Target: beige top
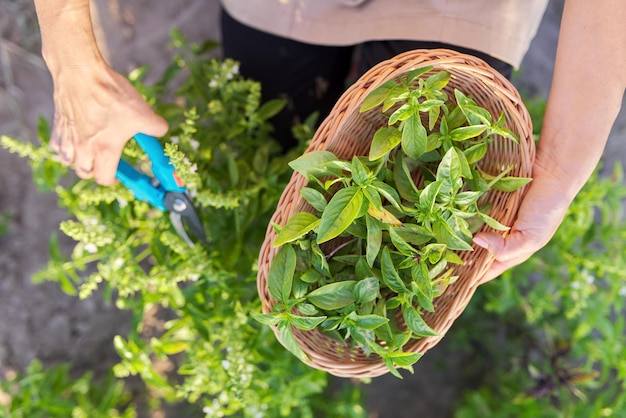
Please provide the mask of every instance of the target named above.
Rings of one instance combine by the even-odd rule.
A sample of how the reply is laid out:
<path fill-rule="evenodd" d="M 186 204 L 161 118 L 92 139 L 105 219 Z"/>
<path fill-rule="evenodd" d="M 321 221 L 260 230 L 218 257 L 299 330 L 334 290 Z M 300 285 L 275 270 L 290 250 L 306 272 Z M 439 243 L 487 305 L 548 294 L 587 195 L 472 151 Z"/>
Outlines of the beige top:
<path fill-rule="evenodd" d="M 549 0 L 220 0 L 226 11 L 237 20 L 256 29 L 303 42 L 326 45 L 350 45 L 373 40 L 418 40 L 442 42 L 482 51 L 518 67 L 536 32 Z"/>

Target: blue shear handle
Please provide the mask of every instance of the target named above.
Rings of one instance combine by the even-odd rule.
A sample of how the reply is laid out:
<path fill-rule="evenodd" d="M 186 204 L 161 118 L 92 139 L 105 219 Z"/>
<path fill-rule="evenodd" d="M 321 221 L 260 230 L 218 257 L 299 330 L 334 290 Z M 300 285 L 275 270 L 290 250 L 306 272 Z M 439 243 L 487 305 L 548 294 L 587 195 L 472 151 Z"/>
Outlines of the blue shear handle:
<path fill-rule="evenodd" d="M 134 135 L 135 140 L 148 156 L 152 163 L 152 167 L 151 168 L 154 175 L 158 180 L 161 186 L 167 191 L 184 193 L 186 189 L 184 186 L 179 185 L 175 177 L 175 171 L 174 166 L 170 164 L 170 160 L 164 153 L 163 147 L 155 137 L 140 133 Z"/>
<path fill-rule="evenodd" d="M 117 168 L 116 177 L 125 187 L 132 191 L 136 199 L 146 201 L 161 211 L 165 211 L 167 210 L 164 204 L 164 198 L 165 192 L 162 190 L 153 186 L 152 181 L 150 177 L 139 172 L 124 160 L 120 160 Z"/>

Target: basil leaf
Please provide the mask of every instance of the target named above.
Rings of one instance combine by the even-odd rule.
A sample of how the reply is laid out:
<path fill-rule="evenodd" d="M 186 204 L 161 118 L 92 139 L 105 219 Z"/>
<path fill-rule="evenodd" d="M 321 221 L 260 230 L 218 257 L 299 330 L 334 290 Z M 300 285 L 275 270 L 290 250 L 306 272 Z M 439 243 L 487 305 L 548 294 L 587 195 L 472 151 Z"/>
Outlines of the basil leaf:
<path fill-rule="evenodd" d="M 396 249 L 402 254 L 408 257 L 415 255 L 418 251 L 414 248 L 401 237 L 397 232 L 398 228 L 390 227 L 389 232 L 391 240 Z"/>
<path fill-rule="evenodd" d="M 433 233 L 438 242 L 445 244 L 449 248 L 453 250 L 466 250 L 471 251 L 473 250 L 471 246 L 457 235 L 453 229 L 448 225 L 446 221 L 439 217 L 433 224 Z"/>
<path fill-rule="evenodd" d="M 413 159 L 417 160 L 420 156 L 426 152 L 427 146 L 427 132 L 420 119 L 419 114 L 415 114 L 408 116 L 402 130 L 402 137 L 401 141 L 402 145 L 402 149 L 406 155 Z"/>
<path fill-rule="evenodd" d="M 399 121 L 403 121 L 409 118 L 416 113 L 412 106 L 408 105 L 409 104 L 404 104 L 390 115 L 388 122 L 389 127 L 390 126 L 395 124 Z"/>
<path fill-rule="evenodd" d="M 458 90 L 455 89 L 455 98 L 457 99 L 457 103 L 467 120 L 472 125 L 476 125 L 483 124 L 491 127 L 493 120 L 491 114 L 485 109 L 478 106 L 475 101 L 468 97 Z"/>
<path fill-rule="evenodd" d="M 392 342 L 393 342 L 392 346 L 397 347 L 402 347 L 407 343 L 408 343 L 412 336 L 411 330 L 407 330 L 407 331 L 393 335 Z"/>
<path fill-rule="evenodd" d="M 433 106 L 428 110 L 429 120 L 429 131 L 433 130 L 440 115 L 441 111 L 441 107 L 439 106 Z M 444 118 L 442 122 L 446 120 Z"/>
<path fill-rule="evenodd" d="M 406 75 L 406 79 L 407 83 L 410 83 L 418 77 L 430 71 L 435 67 L 431 66 L 426 66 L 424 67 L 419 68 L 409 71 Z"/>
<path fill-rule="evenodd" d="M 452 104 L 451 108 L 445 119 L 448 131 L 453 130 L 461 126 L 466 123 L 467 119 L 461 110 L 459 106 Z"/>
<path fill-rule="evenodd" d="M 492 189 L 505 192 L 512 192 L 517 190 L 532 181 L 532 178 L 520 177 L 505 177 L 498 180 L 490 186 Z"/>
<path fill-rule="evenodd" d="M 387 353 L 386 355 L 382 357 L 384 363 L 387 367 L 392 375 L 400 379 L 403 379 L 403 376 L 402 376 L 394 365 L 393 360 L 387 357 Z"/>
<path fill-rule="evenodd" d="M 507 231 L 511 228 L 507 226 L 502 224 L 495 219 L 486 214 L 479 212 L 478 214 L 481 219 L 490 227 L 496 230 L 505 231 Z"/>
<path fill-rule="evenodd" d="M 299 299 L 303 297 L 307 294 L 308 290 L 308 284 L 302 280 L 298 277 L 295 277 L 293 281 L 292 290 L 292 297 L 296 299 Z"/>
<path fill-rule="evenodd" d="M 383 250 L 381 260 L 381 269 L 383 282 L 393 291 L 399 294 L 407 292 L 407 289 L 404 283 L 400 277 L 392 261 L 390 252 L 388 247 L 384 247 Z"/>
<path fill-rule="evenodd" d="M 459 160 L 460 167 L 461 171 L 461 176 L 465 178 L 471 179 L 473 175 L 473 173 L 466 157 L 464 153 L 460 150 L 455 148 L 455 153 Z"/>
<path fill-rule="evenodd" d="M 458 194 L 454 197 L 454 201 L 457 206 L 467 206 L 477 202 L 479 198 L 483 195 L 483 192 L 477 191 L 465 191 L 467 192 L 462 192 Z"/>
<path fill-rule="evenodd" d="M 467 180 L 468 187 L 472 190 L 486 192 L 490 190 L 489 185 L 485 179 L 481 175 L 480 171 L 472 167 L 472 177 Z"/>
<path fill-rule="evenodd" d="M 319 227 L 317 242 L 322 243 L 330 240 L 340 235 L 357 217 L 363 205 L 363 192 L 359 187 L 351 186 L 342 189 L 337 192 L 330 201 L 326 209 L 322 215 Z"/>
<path fill-rule="evenodd" d="M 395 127 L 382 127 L 376 131 L 371 144 L 368 159 L 372 161 L 382 158 L 384 156 L 396 147 L 401 141 L 402 137 L 400 131 Z"/>
<path fill-rule="evenodd" d="M 295 251 L 291 245 L 284 245 L 278 252 L 274 258 L 270 267 L 268 278 L 268 289 L 271 296 L 279 302 L 285 303 L 290 297 L 293 280 L 296 264 L 296 256 Z"/>
<path fill-rule="evenodd" d="M 467 160 L 470 165 L 475 163 L 482 159 L 486 154 L 488 148 L 486 142 L 481 142 L 470 147 L 463 151 Z"/>
<path fill-rule="evenodd" d="M 450 284 L 454 283 L 458 278 L 458 276 L 452 276 L 453 271 L 452 267 L 445 272 L 438 278 L 432 282 L 434 294 L 434 298 L 436 298 L 443 294 Z"/>
<path fill-rule="evenodd" d="M 301 196 L 316 210 L 320 213 L 324 211 L 327 205 L 326 199 L 322 193 L 312 188 L 307 187 L 303 187 L 300 191 Z"/>
<path fill-rule="evenodd" d="M 474 138 L 485 132 L 488 126 L 480 124 L 482 125 L 475 125 L 456 128 L 449 133 L 449 138 L 453 141 L 465 141 L 469 139 Z"/>
<path fill-rule="evenodd" d="M 389 185 L 381 181 L 377 180 L 372 183 L 372 186 L 390 203 L 399 210 L 401 210 L 400 201 L 401 201 L 400 197 L 395 189 Z"/>
<path fill-rule="evenodd" d="M 280 314 L 274 313 L 270 313 L 266 314 L 255 314 L 252 316 L 255 320 L 264 325 L 271 326 L 276 326 L 281 321 Z"/>
<path fill-rule="evenodd" d="M 429 299 L 432 300 L 433 298 L 433 291 L 431 281 L 428 274 L 428 269 L 425 265 L 424 262 L 420 262 L 413 265 L 411 269 L 411 274 L 413 281 L 416 285 L 420 293 L 421 293 Z"/>
<path fill-rule="evenodd" d="M 440 189 L 441 193 L 448 195 L 452 194 L 452 192 L 458 190 L 464 185 L 461 177 L 462 173 L 461 164 L 456 149 L 452 146 L 446 153 L 442 159 L 437 169 L 436 180 L 442 180 L 444 183 Z"/>
<path fill-rule="evenodd" d="M 319 325 L 326 320 L 326 316 L 311 317 L 297 316 L 299 315 L 289 314 L 288 318 L 288 322 L 295 327 L 302 330 L 309 331 L 315 328 Z"/>
<path fill-rule="evenodd" d="M 427 185 L 421 192 L 419 198 L 419 205 L 420 209 L 428 215 L 432 214 L 438 194 L 444 183 L 444 180 L 438 180 Z"/>
<path fill-rule="evenodd" d="M 357 262 L 355 266 L 355 273 L 357 278 L 361 280 L 370 277 L 375 277 L 374 271 L 372 269 L 368 264 L 365 257 L 361 256 Z"/>
<path fill-rule="evenodd" d="M 358 281 L 354 287 L 353 291 L 356 304 L 357 303 L 364 303 L 373 302 L 380 295 L 379 280 L 375 277 L 369 277 L 362 280 Z"/>
<path fill-rule="evenodd" d="M 430 244 L 423 248 L 423 252 L 425 257 L 427 257 L 429 262 L 433 264 L 439 261 L 446 252 L 447 248 L 444 244 L 437 244 L 433 243 L 435 244 Z"/>
<path fill-rule="evenodd" d="M 320 219 L 316 216 L 307 212 L 298 212 L 292 216 L 278 234 L 273 245 L 277 247 L 289 242 L 297 240 L 315 228 L 320 224 Z"/>
<path fill-rule="evenodd" d="M 409 94 L 406 87 L 398 85 L 396 85 L 390 89 L 387 94 L 383 102 L 382 112 L 386 112 L 398 102 L 407 98 Z"/>
<path fill-rule="evenodd" d="M 405 158 L 398 157 L 394 165 L 393 172 L 393 179 L 398 192 L 401 197 L 409 202 L 416 203 L 418 199 L 419 192 L 414 182 Z"/>
<path fill-rule="evenodd" d="M 452 251 L 446 251 L 445 256 L 446 260 L 450 263 L 461 265 L 463 264 L 463 260 L 456 253 Z"/>
<path fill-rule="evenodd" d="M 419 225 L 407 223 L 401 228 L 397 228 L 396 231 L 397 235 L 401 237 L 405 241 L 411 244 L 416 246 L 420 246 L 426 243 L 432 239 L 433 235 L 425 228 Z"/>
<path fill-rule="evenodd" d="M 414 288 L 414 292 L 416 295 L 418 303 L 418 306 L 422 309 L 429 312 L 434 312 L 434 305 L 432 299 L 430 299 L 418 290 L 416 291 Z M 412 283 L 412 287 L 416 288 L 418 286 L 414 283 Z"/>
<path fill-rule="evenodd" d="M 398 352 L 397 352 L 387 354 L 387 358 L 393 361 L 396 366 L 404 368 L 409 367 L 416 363 L 423 355 L 423 353 Z"/>
<path fill-rule="evenodd" d="M 426 83 L 426 88 L 433 90 L 441 90 L 446 87 L 450 79 L 451 75 L 448 71 L 441 71 L 427 78 Z"/>
<path fill-rule="evenodd" d="M 368 315 L 360 315 L 356 317 L 355 324 L 360 328 L 368 330 L 373 330 L 389 322 L 388 318 L 372 314 Z"/>
<path fill-rule="evenodd" d="M 295 171 L 307 178 L 325 173 L 325 164 L 332 161 L 336 161 L 337 157 L 330 151 L 321 150 L 319 151 L 314 151 L 306 153 L 294 160 L 289 162 L 289 166 Z"/>
<path fill-rule="evenodd" d="M 279 335 L 278 337 L 282 345 L 299 359 L 304 362 L 308 364 L 309 359 L 305 352 L 301 348 L 292 332 L 291 328 L 287 323 L 279 327 Z"/>
<path fill-rule="evenodd" d="M 319 246 L 316 241 L 311 241 L 311 247 L 312 253 L 311 262 L 314 268 L 321 274 L 327 277 L 331 276 L 329 267 L 328 262 L 325 255 Z"/>
<path fill-rule="evenodd" d="M 318 314 L 319 312 L 315 306 L 311 304 L 305 303 L 299 303 L 296 307 L 298 312 L 304 315 L 309 316 L 314 316 Z"/>
<path fill-rule="evenodd" d="M 349 281 L 345 281 L 328 284 L 312 291 L 306 296 L 309 301 L 310 302 L 319 308 L 326 310 L 336 310 L 354 303 L 355 299 L 353 293 L 354 288 L 357 282 L 350 280 Z"/>
<path fill-rule="evenodd" d="M 402 311 L 405 322 L 408 328 L 417 336 L 421 337 L 434 336 L 438 336 L 439 334 L 427 325 L 421 316 L 413 306 L 409 305 L 403 305 Z"/>
<path fill-rule="evenodd" d="M 385 224 L 390 225 L 397 227 L 402 227 L 403 223 L 390 212 L 387 209 L 383 208 L 380 210 L 373 206 L 369 206 L 367 212 L 369 216 Z"/>
<path fill-rule="evenodd" d="M 370 267 L 373 266 L 376 259 L 380 250 L 382 243 L 382 228 L 379 221 L 367 214 L 366 219 L 367 234 L 366 251 L 366 259 L 367 263 Z"/>
<path fill-rule="evenodd" d="M 370 171 L 362 162 L 358 156 L 354 156 L 352 160 L 351 167 L 352 178 L 355 184 L 361 187 L 365 187 L 370 181 Z"/>
<path fill-rule="evenodd" d="M 388 94 L 391 89 L 398 86 L 394 80 L 389 80 L 380 86 L 376 88 L 366 96 L 362 103 L 360 108 L 360 112 L 364 112 L 370 110 L 379 105 L 384 101 Z"/>
<path fill-rule="evenodd" d="M 364 196 L 370 204 L 368 208 L 368 213 L 371 207 L 377 210 L 382 212 L 383 209 L 382 202 L 380 195 L 378 191 L 375 187 L 371 186 L 366 186 L 368 187 L 362 188 Z"/>
<path fill-rule="evenodd" d="M 300 281 L 301 280 L 306 283 L 312 284 L 320 282 L 324 277 L 321 273 L 314 269 L 308 269 L 310 270 L 306 270 L 300 277 Z"/>

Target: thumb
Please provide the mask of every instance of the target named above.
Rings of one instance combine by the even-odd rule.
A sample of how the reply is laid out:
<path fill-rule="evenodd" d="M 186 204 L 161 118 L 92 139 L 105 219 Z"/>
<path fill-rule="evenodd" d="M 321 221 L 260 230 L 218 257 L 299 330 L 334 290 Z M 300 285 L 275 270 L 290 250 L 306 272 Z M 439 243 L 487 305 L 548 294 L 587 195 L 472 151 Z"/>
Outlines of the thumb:
<path fill-rule="evenodd" d="M 480 232 L 473 237 L 473 242 L 477 245 L 489 251 L 493 256 L 502 252 L 506 244 L 505 239 L 499 234 L 492 232 Z"/>
<path fill-rule="evenodd" d="M 483 232 L 476 235 L 473 239 L 474 243 L 479 246 L 486 249 L 494 258 L 492 265 L 481 280 L 482 284 L 497 277 L 505 271 L 512 267 L 521 263 L 529 258 L 536 249 L 532 242 L 525 238 L 524 234 L 520 231 L 514 231 L 505 238 L 497 233 L 491 232 Z"/>
<path fill-rule="evenodd" d="M 166 120 L 155 112 L 154 110 L 146 101 L 132 86 L 128 85 L 126 93 L 128 98 L 125 106 L 120 107 L 115 119 L 120 122 L 123 128 L 122 131 L 130 137 L 138 132 L 157 137 L 161 137 L 167 133 L 168 129 L 168 124 Z"/>
<path fill-rule="evenodd" d="M 163 118 L 154 112 L 155 111 L 150 110 L 147 114 L 145 114 L 138 128 L 141 133 L 152 136 L 156 137 L 160 137 L 164 136 L 167 132 L 169 127 L 167 121 Z"/>

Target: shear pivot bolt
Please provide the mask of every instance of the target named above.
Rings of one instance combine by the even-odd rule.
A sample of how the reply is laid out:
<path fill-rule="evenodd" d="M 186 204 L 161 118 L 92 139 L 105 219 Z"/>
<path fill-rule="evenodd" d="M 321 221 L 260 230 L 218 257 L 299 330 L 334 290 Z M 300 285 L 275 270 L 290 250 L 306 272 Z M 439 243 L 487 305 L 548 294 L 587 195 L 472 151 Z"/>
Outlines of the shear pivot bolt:
<path fill-rule="evenodd" d="M 173 209 L 177 212 L 183 212 L 186 208 L 187 210 L 187 205 L 184 200 L 180 199 L 176 199 L 173 204 Z"/>

